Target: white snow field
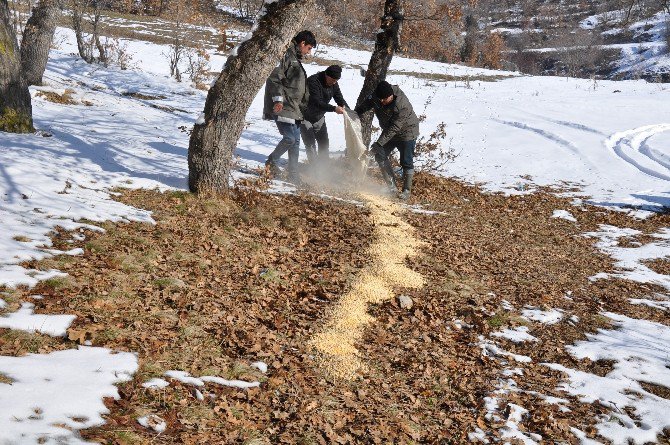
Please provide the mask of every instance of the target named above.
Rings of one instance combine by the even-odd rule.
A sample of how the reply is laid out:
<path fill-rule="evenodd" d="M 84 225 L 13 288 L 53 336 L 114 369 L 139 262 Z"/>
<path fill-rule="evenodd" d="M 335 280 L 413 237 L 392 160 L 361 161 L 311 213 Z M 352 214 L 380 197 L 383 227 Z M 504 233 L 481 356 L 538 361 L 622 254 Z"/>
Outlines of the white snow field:
<path fill-rule="evenodd" d="M 24 261 L 80 251 L 59 252 L 51 249 L 48 233 L 58 226 L 73 231 L 73 238 L 82 240 L 81 227 L 96 229 L 96 221 L 136 221 L 152 223 L 151 213 L 112 201 L 112 187 L 186 189 L 188 132 L 204 107 L 206 93 L 168 78 L 167 47 L 139 41 L 126 41 L 136 67 L 128 71 L 86 64 L 71 54 L 77 52 L 71 31 L 59 28 L 60 49 L 52 51 L 43 86 L 31 88 L 36 135 L 0 134 L 0 285 L 33 285 L 60 272 L 27 270 L 20 265 Z M 389 78 L 406 92 L 418 113 L 426 115 L 421 134 L 427 138 L 442 121 L 448 126 L 446 143 L 460 154 L 454 163 L 447 166 L 443 174 L 479 183 L 487 190 L 527 194 L 539 185 L 562 187 L 577 198 L 642 217 L 670 206 L 670 87 L 641 81 L 616 82 L 528 76 L 397 58 L 391 68 L 400 73 Z M 114 384 L 128 378 L 137 368 L 135 355 L 96 348 L 81 349 L 21 357 L 0 357 L 0 371 L 12 384 L 0 382 L 0 443 L 81 443 L 77 430 L 103 422 L 103 396 L 117 396 Z M 670 402 L 634 386 L 638 380 L 667 385 L 670 351 L 666 327 L 607 313 L 622 329 L 602 332 L 569 350 L 577 357 L 603 357 L 619 363 L 605 381 L 569 370 L 564 389 L 588 401 L 598 399 L 610 407 L 628 400 L 642 419 L 642 428 L 622 416 L 614 423 L 604 418 L 599 432 L 614 443 L 643 443 L 670 425 Z M 623 278 L 663 284 L 669 290 L 670 277 L 650 273 L 639 261 L 670 256 L 670 241 L 666 232 L 659 233 L 653 245 L 636 250 L 616 248 L 616 238 L 627 229 L 603 227 L 602 232 L 588 235 L 602 238 L 601 248 L 618 260 Z M 274 125 L 261 119 L 262 95 L 260 91 L 247 116 L 248 125 L 236 150 L 241 162 L 250 166 L 262 165 L 278 140 Z M 18 313 L 8 314 L 0 293 L 0 326 L 61 336 L 73 318 L 67 314 L 35 315 L 28 301 Z M 369 53 L 341 48 L 321 47 L 318 55 L 340 61 L 347 66 L 339 83 L 350 105 L 354 104 L 363 81 L 356 66 L 367 64 Z M 482 354 L 513 360 L 505 376 L 523 377 L 516 365 L 530 358 L 509 353 L 500 346 L 505 338 L 482 339 Z M 509 418 L 505 437 L 518 437 L 528 444 L 542 441 L 537 434 L 523 435 L 516 426 L 528 407 L 517 406 Z M 339 116 L 332 113 L 327 116 L 333 150 L 344 150 L 344 136 Z M 70 88 L 79 105 L 61 105 L 46 101 L 39 91 L 63 92 Z M 547 312 L 526 308 L 526 318 L 536 325 L 562 317 L 560 307 Z M 411 76 L 412 71 L 468 77 L 459 81 L 426 80 Z M 499 333 L 515 341 L 534 341 L 527 331 Z M 652 296 L 658 310 L 670 311 L 666 295 Z M 489 75 L 510 77 L 496 82 L 477 80 Z M 220 69 L 225 59 L 213 55 L 213 69 Z M 472 440 L 487 440 L 483 431 L 472 431 Z M 324 68 L 309 63 L 305 66 L 310 75 Z M 498 391 L 513 389 L 516 383 L 510 378 Z M 635 387 L 640 398 L 632 397 L 624 388 Z M 586 441 L 582 432 L 574 429 L 575 438 Z M 244 386 L 248 382 L 218 382 Z M 651 347 L 645 339 L 658 339 Z"/>

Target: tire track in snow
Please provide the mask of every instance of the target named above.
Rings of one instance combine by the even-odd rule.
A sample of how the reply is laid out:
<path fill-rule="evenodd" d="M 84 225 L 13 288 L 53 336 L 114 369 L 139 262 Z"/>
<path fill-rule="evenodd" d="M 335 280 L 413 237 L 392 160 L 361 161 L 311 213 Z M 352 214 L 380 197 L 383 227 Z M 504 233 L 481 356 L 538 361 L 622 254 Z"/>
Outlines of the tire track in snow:
<path fill-rule="evenodd" d="M 662 154 L 654 152 L 647 141 L 654 135 L 670 130 L 670 124 L 658 124 L 656 125 L 650 125 L 615 133 L 604 141 L 605 146 L 610 149 L 620 158 L 642 172 L 653 177 L 664 180 L 670 181 L 670 158 Z"/>
<path fill-rule="evenodd" d="M 523 123 L 515 121 L 507 121 L 498 119 L 494 119 L 494 121 L 506 125 L 525 130 L 535 133 L 549 140 L 558 144 L 574 153 L 579 155 L 579 149 L 571 142 L 555 134 L 545 130 L 533 127 Z"/>

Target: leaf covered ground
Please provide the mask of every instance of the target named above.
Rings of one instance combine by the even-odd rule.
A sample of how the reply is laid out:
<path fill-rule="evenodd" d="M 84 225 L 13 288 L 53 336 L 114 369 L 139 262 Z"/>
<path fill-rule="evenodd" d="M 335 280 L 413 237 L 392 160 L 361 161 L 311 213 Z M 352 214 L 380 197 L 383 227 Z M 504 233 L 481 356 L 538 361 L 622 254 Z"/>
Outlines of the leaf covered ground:
<path fill-rule="evenodd" d="M 64 256 L 25 265 L 41 269 L 58 268 L 69 276 L 48 280 L 32 289 L 17 289 L 7 297 L 10 312 L 31 294 L 46 297 L 35 301 L 37 312 L 74 314 L 78 317 L 64 340 L 0 329 L 0 355 L 53 351 L 88 344 L 138 353 L 140 369 L 131 382 L 120 385 L 120 399 L 105 401 L 110 411 L 105 426 L 83 432 L 84 439 L 115 444 L 154 443 L 314 443 L 468 443 L 468 434 L 478 428 L 494 436 L 505 426 L 491 418 L 485 402 L 501 384 L 502 361 L 482 353 L 481 341 L 500 329 L 526 326 L 539 341 L 519 343 L 497 339 L 505 350 L 530 357 L 517 390 L 498 396 L 498 409 L 506 416 L 512 403 L 532 410 L 519 424 L 519 430 L 541 434 L 546 441 L 577 442 L 570 426 L 595 436 L 596 416 L 608 410 L 597 404 L 581 404 L 557 389 L 564 376 L 541 364 L 549 361 L 603 376 L 613 364 L 573 359 L 564 348 L 600 328 L 611 327 L 603 310 L 668 324 L 667 311 L 629 304 L 629 298 L 645 298 L 659 289 L 618 279 L 592 281 L 587 278 L 613 269 L 612 260 L 595 249 L 595 239 L 580 236 L 605 224 L 635 228 L 648 235 L 670 224 L 669 214 L 638 221 L 617 213 L 587 206 L 577 209 L 548 191 L 516 197 L 482 193 L 477 187 L 427 175 L 417 176 L 414 201 L 440 213 L 401 213 L 423 243 L 418 255 L 407 261 L 407 266 L 424 277 L 424 288 L 394 290 L 413 299 L 412 309 L 403 309 L 395 298 L 368 308 L 375 321 L 368 324 L 357 349 L 366 368 L 353 380 L 332 379 L 324 372 L 310 341 L 322 329 L 332 309 L 371 260 L 367 254 L 374 222 L 366 206 L 304 194 L 274 195 L 239 189 L 230 199 L 200 198 L 181 192 L 123 191 L 119 200 L 154 212 L 155 224 L 105 224 L 106 233 L 86 232 L 86 240 L 72 243 L 70 233 L 55 233 L 55 248 L 84 247 L 85 255 L 78 257 Z M 244 390 L 210 384 L 198 388 L 163 376 L 170 369 L 259 383 L 260 387 Z M 563 320 L 553 325 L 532 323 L 520 316 L 525 306 L 563 309 Z M 153 413 L 166 421 L 167 429 L 159 435 L 139 424 L 137 418 Z M 147 389 L 141 384 L 158 376 L 171 382 L 165 389 Z M 545 402 L 542 395 L 567 399 L 570 412 Z M 578 223 L 550 217 L 555 209 L 571 210 Z M 648 390 L 667 399 L 668 388 L 657 386 Z M 258 360 L 269 364 L 266 374 L 250 365 Z M 667 271 L 669 261 L 657 260 L 650 267 Z M 668 443 L 668 433 L 658 441 Z"/>

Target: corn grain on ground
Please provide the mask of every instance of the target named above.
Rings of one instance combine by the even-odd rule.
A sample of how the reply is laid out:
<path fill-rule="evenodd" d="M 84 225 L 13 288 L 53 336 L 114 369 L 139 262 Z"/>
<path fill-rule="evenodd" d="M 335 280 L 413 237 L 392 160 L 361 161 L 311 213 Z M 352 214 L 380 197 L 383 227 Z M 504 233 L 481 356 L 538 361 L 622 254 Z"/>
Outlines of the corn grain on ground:
<path fill-rule="evenodd" d="M 331 312 L 323 330 L 311 340 L 311 344 L 319 353 L 320 361 L 327 375 L 332 378 L 343 379 L 352 379 L 366 367 L 355 346 L 362 338 L 366 324 L 374 322 L 374 318 L 368 314 L 368 305 L 389 300 L 394 297 L 393 289 L 397 287 L 410 288 L 420 288 L 424 286 L 424 278 L 404 265 L 408 257 L 416 255 L 421 244 L 413 235 L 414 229 L 399 217 L 401 210 L 398 205 L 382 197 L 363 193 L 361 197 L 371 211 L 374 227 L 374 240 L 368 252 L 372 261 L 354 281 L 349 291 L 343 295 Z"/>

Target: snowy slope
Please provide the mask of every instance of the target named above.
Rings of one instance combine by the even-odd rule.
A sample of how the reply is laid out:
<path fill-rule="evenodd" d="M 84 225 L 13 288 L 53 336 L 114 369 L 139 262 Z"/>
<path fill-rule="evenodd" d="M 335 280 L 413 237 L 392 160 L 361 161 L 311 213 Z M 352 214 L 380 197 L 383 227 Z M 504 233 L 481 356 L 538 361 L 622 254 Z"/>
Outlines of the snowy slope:
<path fill-rule="evenodd" d="M 629 43 L 609 45 L 603 45 L 602 48 L 615 48 L 621 50 L 621 57 L 616 63 L 616 68 L 612 74 L 616 76 L 641 77 L 666 76 L 670 75 L 670 57 L 666 37 L 668 31 L 667 24 L 670 16 L 667 12 L 661 11 L 645 19 L 623 26 L 625 11 L 612 11 L 587 17 L 580 24 L 580 28 L 589 30 L 596 29 L 606 19 L 613 27 L 602 32 L 602 36 L 616 36 L 628 31 L 631 35 L 631 41 L 637 43 Z"/>
<path fill-rule="evenodd" d="M 205 93 L 168 79 L 167 48 L 144 42 L 127 42 L 138 69 L 131 71 L 87 65 L 70 54 L 76 51 L 70 31 L 58 30 L 66 42 L 52 55 L 45 78 L 47 86 L 32 88 L 35 125 L 40 131 L 32 135 L 0 134 L 0 283 L 7 285 L 32 284 L 59 273 L 24 270 L 19 263 L 60 253 L 49 249 L 48 232 L 57 226 L 72 230 L 103 220 L 151 222 L 151 214 L 110 200 L 113 186 L 186 189 L 188 134 L 179 127 L 190 129 L 204 106 Z M 447 142 L 461 154 L 443 173 L 484 184 L 488 190 L 524 194 L 538 185 L 579 186 L 577 194 L 606 207 L 638 206 L 653 211 L 670 205 L 670 89 L 641 81 L 613 82 L 544 77 L 525 77 L 512 73 L 501 73 L 512 77 L 497 82 L 431 81 L 406 75 L 393 75 L 390 80 L 403 88 L 419 113 L 427 116 L 421 135 L 428 136 L 441 121 L 447 123 Z M 11 417 L 29 418 L 28 408 L 60 383 L 31 395 L 30 384 L 42 378 L 29 366 L 38 360 L 41 366 L 62 362 L 64 353 L 13 359 L 0 357 L 0 372 L 21 383 L 9 389 L 0 382 L 0 425 L 12 425 L 11 429 L 0 428 L 0 440 L 39 439 L 29 421 L 20 425 L 7 421 Z M 92 420 L 84 425 L 68 424 L 74 430 L 100 421 L 104 410 L 99 397 L 116 394 L 113 386 L 137 368 L 131 353 L 120 357 L 84 347 L 69 354 L 84 357 L 79 380 L 101 388 L 77 407 L 75 414 Z M 244 131 L 237 152 L 244 164 L 261 165 L 278 140 L 274 125 L 261 119 L 262 95 L 260 91 L 248 114 L 249 127 Z M 501 75 L 497 72 L 397 58 L 391 70 L 469 76 Z M 350 65 L 366 65 L 370 54 L 360 51 L 325 47 L 319 55 Z M 348 102 L 353 105 L 363 82 L 357 67 L 345 69 L 340 85 Z M 344 150 L 341 118 L 332 113 L 327 116 L 333 151 Z M 74 90 L 78 105 L 53 104 L 37 94 L 41 91 L 62 92 L 67 88 Z M 58 404 L 51 404 L 47 419 L 64 423 L 68 416 Z M 663 257 L 670 253 L 667 237 L 660 236 L 652 257 Z M 610 251 L 635 265 L 650 254 Z M 48 333 L 61 336 L 71 318 L 52 320 L 59 328 Z M 76 443 L 76 433 L 58 427 L 57 436 Z M 7 408 L 14 396 L 34 402 L 22 404 L 19 411 Z M 16 318 L 7 317 L 4 324 L 26 329 Z M 650 328 L 617 318 L 632 330 Z M 225 60 L 219 56 L 213 56 L 213 69 L 219 69 Z M 107 372 L 104 376 L 94 376 L 95 362 Z M 309 64 L 305 67 L 310 75 L 324 68 Z M 128 96 L 139 92 L 153 99 Z M 653 416 L 655 429 L 664 423 Z M 575 351 L 586 357 L 587 347 Z M 670 408 L 657 401 L 658 410 Z M 669 363 L 657 354 L 653 360 Z M 26 311 L 22 319 L 33 320 Z M 621 382 L 631 375 L 622 373 Z M 638 274 L 647 280 L 659 279 Z M 602 341 L 604 333 L 593 340 Z"/>

